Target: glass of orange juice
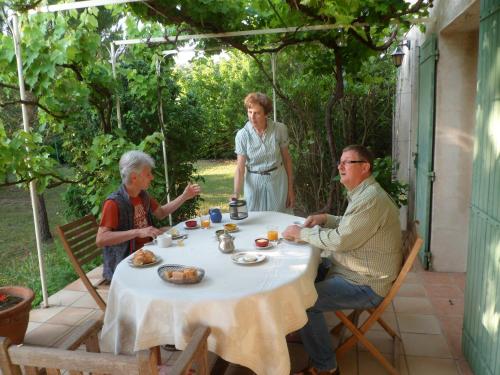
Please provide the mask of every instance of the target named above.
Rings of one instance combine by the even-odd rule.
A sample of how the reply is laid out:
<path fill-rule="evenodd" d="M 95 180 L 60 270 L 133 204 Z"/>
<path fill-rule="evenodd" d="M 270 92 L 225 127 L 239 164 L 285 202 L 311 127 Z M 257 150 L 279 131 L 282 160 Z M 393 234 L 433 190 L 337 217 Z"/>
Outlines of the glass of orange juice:
<path fill-rule="evenodd" d="M 267 227 L 267 237 L 269 241 L 277 241 L 278 239 L 278 227 L 272 225 Z"/>
<path fill-rule="evenodd" d="M 210 217 L 208 216 L 203 216 L 205 217 L 201 217 L 200 220 L 201 228 L 206 229 L 208 229 L 210 226 Z"/>

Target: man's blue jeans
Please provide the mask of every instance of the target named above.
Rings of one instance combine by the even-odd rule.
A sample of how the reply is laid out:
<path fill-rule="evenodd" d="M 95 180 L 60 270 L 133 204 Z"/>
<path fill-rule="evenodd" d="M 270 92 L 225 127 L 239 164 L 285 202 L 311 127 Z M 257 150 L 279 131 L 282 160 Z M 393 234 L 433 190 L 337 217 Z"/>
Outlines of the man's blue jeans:
<path fill-rule="evenodd" d="M 301 329 L 301 339 L 314 367 L 320 370 L 330 370 L 337 367 L 336 357 L 332 345 L 331 336 L 323 313 L 327 311 L 333 311 L 347 309 L 361 309 L 374 308 L 382 302 L 383 298 L 378 295 L 368 286 L 354 285 L 338 275 L 315 284 L 318 295 L 315 305 L 307 310 L 308 320 L 307 324 Z"/>

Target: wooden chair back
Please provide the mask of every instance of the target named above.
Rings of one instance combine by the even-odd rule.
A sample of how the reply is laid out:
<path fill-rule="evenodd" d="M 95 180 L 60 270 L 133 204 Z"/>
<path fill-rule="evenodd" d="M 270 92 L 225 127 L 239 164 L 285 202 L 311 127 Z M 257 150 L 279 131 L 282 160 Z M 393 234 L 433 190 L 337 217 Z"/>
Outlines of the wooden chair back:
<path fill-rule="evenodd" d="M 336 351 L 338 358 L 354 347 L 357 342 L 361 342 L 368 350 L 385 368 L 392 375 L 400 374 L 394 364 L 398 362 L 399 356 L 397 349 L 397 345 L 401 345 L 402 341 L 395 331 L 381 318 L 382 314 L 391 303 L 397 294 L 407 275 L 413 266 L 414 262 L 424 241 L 418 236 L 417 227 L 418 222 L 410 222 L 406 231 L 403 231 L 403 265 L 389 292 L 384 299 L 375 309 L 359 310 L 355 310 L 351 315 L 347 316 L 341 311 L 336 311 L 335 313 L 342 323 L 332 329 L 332 333 L 338 332 L 340 327 L 345 326 L 352 334 L 348 339 L 340 343 Z M 365 334 L 377 321 L 393 339 L 393 364 L 390 363 L 372 343 L 366 338 Z M 367 311 L 370 315 L 362 324 L 358 326 L 358 318 L 363 311 Z"/>
<path fill-rule="evenodd" d="M 68 256 L 73 267 L 89 292 L 94 299 L 101 310 L 105 311 L 106 304 L 96 290 L 96 286 L 91 283 L 82 267 L 84 265 L 92 261 L 102 255 L 102 250 L 96 244 L 96 238 L 98 227 L 95 217 L 92 215 L 88 215 L 80 219 L 70 223 L 56 227 L 56 231 L 62 242 L 64 249 Z M 103 281 L 101 278 L 97 284 Z"/>
<path fill-rule="evenodd" d="M 0 368 L 4 375 L 21 375 L 23 367 L 26 374 L 38 374 L 40 369 L 45 368 L 48 375 L 59 375 L 67 370 L 72 375 L 81 375 L 85 373 L 100 374 L 126 374 L 157 375 L 158 371 L 156 354 L 154 350 L 144 350 L 132 355 L 116 355 L 108 353 L 99 353 L 98 341 L 97 337 L 102 321 L 89 321 L 64 344 L 56 348 L 35 347 L 26 345 L 22 346 L 11 345 L 10 339 L 0 337 Z M 192 366 L 196 364 L 197 374 L 208 375 L 207 344 L 207 338 L 210 333 L 210 328 L 200 327 L 195 331 L 189 344 L 176 361 L 174 367 L 168 373 L 174 375 L 188 375 Z M 75 350 L 82 344 L 86 345 L 88 351 Z"/>

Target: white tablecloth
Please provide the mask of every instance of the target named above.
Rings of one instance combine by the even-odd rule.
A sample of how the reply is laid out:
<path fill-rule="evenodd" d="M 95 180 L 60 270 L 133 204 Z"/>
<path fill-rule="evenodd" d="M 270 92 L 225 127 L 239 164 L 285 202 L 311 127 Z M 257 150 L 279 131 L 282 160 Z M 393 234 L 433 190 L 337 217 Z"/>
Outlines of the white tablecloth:
<path fill-rule="evenodd" d="M 264 262 L 252 265 L 239 265 L 232 262 L 231 255 L 219 252 L 215 231 L 230 220 L 225 214 L 221 224 L 213 224 L 210 229 L 185 230 L 182 223 L 176 227 L 189 235 L 182 247 L 175 245 L 164 249 L 149 247 L 162 258 L 162 263 L 148 268 L 131 268 L 125 260 L 119 264 L 115 272 L 110 288 L 101 339 L 101 345 L 104 350 L 119 353 L 129 353 L 164 344 L 174 344 L 179 349 L 184 349 L 195 328 L 200 325 L 210 326 L 212 332 L 208 340 L 208 349 L 230 362 L 246 366 L 258 374 L 289 374 L 290 362 L 285 335 L 302 327 L 307 321 L 306 309 L 314 304 L 317 296 L 313 283 L 319 261 L 319 254 L 308 245 L 300 245 L 283 242 L 271 249 L 258 252 L 269 256 Z M 236 222 L 241 230 L 234 234 L 236 251 L 255 251 L 254 238 L 266 236 L 266 225 L 277 225 L 280 232 L 300 217 L 274 212 L 250 212 L 248 219 Z M 162 264 L 178 264 L 202 267 L 206 273 L 204 278 L 199 284 L 177 285 L 165 282 L 157 275 L 157 268 Z"/>

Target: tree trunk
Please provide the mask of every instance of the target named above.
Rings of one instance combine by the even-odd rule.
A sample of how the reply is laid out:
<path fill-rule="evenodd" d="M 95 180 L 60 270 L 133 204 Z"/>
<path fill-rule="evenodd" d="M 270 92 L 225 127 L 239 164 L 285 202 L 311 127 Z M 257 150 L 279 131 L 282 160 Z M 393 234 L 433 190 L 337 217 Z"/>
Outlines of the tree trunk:
<path fill-rule="evenodd" d="M 50 232 L 48 217 L 47 213 L 44 199 L 43 194 L 37 194 L 38 204 L 38 225 L 40 230 L 41 240 L 43 242 L 49 242 L 53 240 L 53 238 Z M 37 123 L 37 108 L 39 107 L 29 105 L 31 106 L 27 106 L 28 121 L 30 125 L 33 129 Z M 35 102 L 36 98 L 31 91 L 27 91 L 26 96 L 29 101 Z"/>
<path fill-rule="evenodd" d="M 45 200 L 43 194 L 37 194 L 38 204 L 38 224 L 40 232 L 41 237 L 41 241 L 45 243 L 50 242 L 54 239 L 51 234 L 49 225 L 48 216 L 45 204 Z"/>
<path fill-rule="evenodd" d="M 344 96 L 343 70 L 342 51 L 338 48 L 334 48 L 335 56 L 335 63 L 336 67 L 335 72 L 335 76 L 336 82 L 334 91 L 330 97 L 326 107 L 324 125 L 326 130 L 330 154 L 332 169 L 332 178 L 337 173 L 336 169 L 337 153 L 334 136 L 333 127 L 333 108 Z M 334 183 L 331 184 L 326 205 L 319 212 L 331 213 L 337 198 L 339 197 L 340 188 Z"/>

